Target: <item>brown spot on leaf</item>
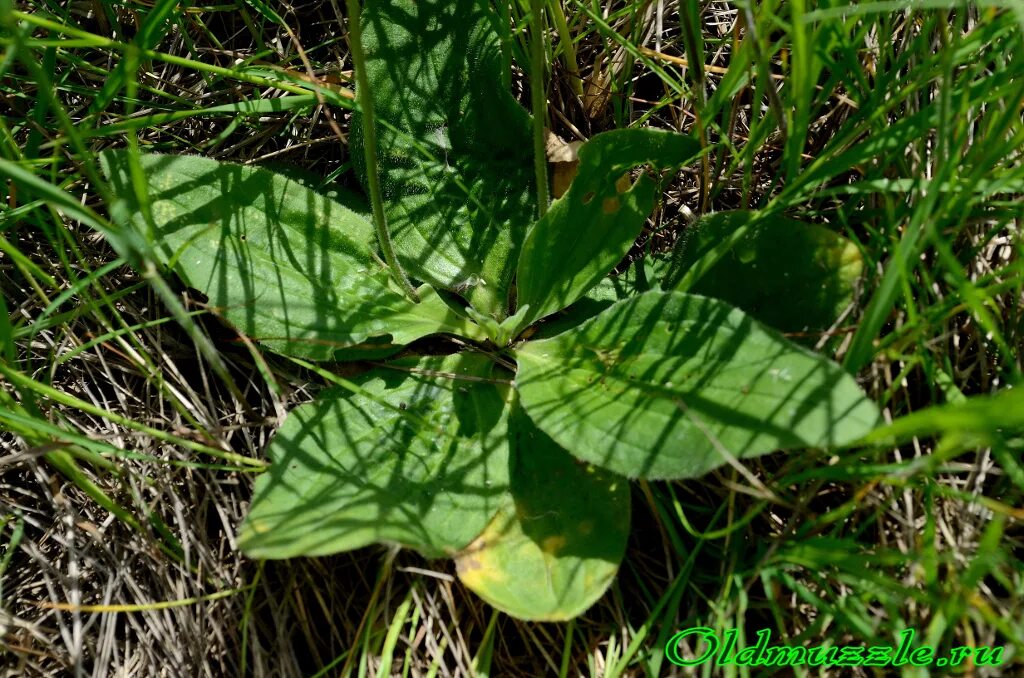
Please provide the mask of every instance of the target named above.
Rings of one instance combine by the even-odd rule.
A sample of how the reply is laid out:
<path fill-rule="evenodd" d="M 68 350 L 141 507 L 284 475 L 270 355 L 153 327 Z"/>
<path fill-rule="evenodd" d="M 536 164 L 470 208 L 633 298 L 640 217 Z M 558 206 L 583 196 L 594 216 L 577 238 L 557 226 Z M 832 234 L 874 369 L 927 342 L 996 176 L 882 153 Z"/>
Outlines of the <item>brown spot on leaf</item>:
<path fill-rule="evenodd" d="M 562 536 L 558 535 L 554 535 L 544 539 L 541 546 L 543 551 L 553 555 L 555 554 L 565 546 L 567 540 Z"/>
<path fill-rule="evenodd" d="M 456 559 L 456 564 L 457 572 L 462 573 L 464 572 L 482 569 L 482 565 L 476 558 L 469 556 Z"/>

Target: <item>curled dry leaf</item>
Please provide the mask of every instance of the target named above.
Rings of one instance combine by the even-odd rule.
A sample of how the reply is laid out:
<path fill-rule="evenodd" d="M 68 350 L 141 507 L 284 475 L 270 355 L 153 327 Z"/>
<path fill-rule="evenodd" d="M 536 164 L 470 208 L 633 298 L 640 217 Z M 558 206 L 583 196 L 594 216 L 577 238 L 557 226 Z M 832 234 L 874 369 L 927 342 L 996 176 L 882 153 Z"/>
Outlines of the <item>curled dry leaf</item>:
<path fill-rule="evenodd" d="M 579 164 L 578 155 L 578 150 L 583 143 L 579 141 L 567 142 L 549 130 L 545 129 L 546 143 L 545 141 L 546 155 L 551 172 L 552 182 L 552 196 L 556 199 L 565 194 L 577 172 Z"/>
<path fill-rule="evenodd" d="M 601 58 L 599 57 L 590 76 L 585 79 L 585 90 L 583 100 L 584 109 L 589 118 L 593 120 L 600 118 L 609 104 L 611 93 L 611 76 L 609 72 L 602 68 Z"/>

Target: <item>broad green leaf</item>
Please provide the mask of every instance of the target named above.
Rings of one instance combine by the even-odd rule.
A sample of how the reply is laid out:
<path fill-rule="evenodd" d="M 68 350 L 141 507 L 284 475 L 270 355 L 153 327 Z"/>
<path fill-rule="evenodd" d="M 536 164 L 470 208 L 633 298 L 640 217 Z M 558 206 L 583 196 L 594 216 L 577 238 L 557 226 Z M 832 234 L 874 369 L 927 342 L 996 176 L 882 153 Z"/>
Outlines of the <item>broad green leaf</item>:
<path fill-rule="evenodd" d="M 576 329 L 545 340 L 525 343 L 514 352 L 518 365 L 517 384 L 522 404 L 537 426 L 575 456 L 631 477 L 660 478 L 697 477 L 726 462 L 726 453 L 742 459 L 782 448 L 831 446 L 849 443 L 870 431 L 880 419 L 878 409 L 839 366 L 791 342 L 731 306 L 714 299 L 675 292 L 652 291 L 615 304 Z"/>
<path fill-rule="evenodd" d="M 762 217 L 755 212 L 738 210 L 709 215 L 693 226 L 679 242 L 663 282 L 664 289 L 677 289 L 685 279 L 682 290 L 725 300 L 765 323 L 785 332 L 828 329 L 851 301 L 855 284 L 863 270 L 862 257 L 852 242 L 824 227 L 774 215 Z"/>
<path fill-rule="evenodd" d="M 140 155 L 155 232 L 150 234 L 129 178 L 128 154 L 108 151 L 100 159 L 116 193 L 130 204 L 131 224 L 139 233 L 153 237 L 156 254 L 189 285 L 207 295 L 209 305 L 238 330 L 276 352 L 319 360 L 331 359 L 336 350 L 361 345 L 372 337 L 390 336 L 390 343 L 401 345 L 430 334 L 445 332 L 483 339 L 480 329 L 448 307 L 429 286 L 420 289 L 421 303 L 412 303 L 391 285 L 388 273 L 372 256 L 373 228 L 367 221 L 339 203 L 305 186 L 303 182 L 270 171 L 191 156 Z"/>
<path fill-rule="evenodd" d="M 517 273 L 518 305 L 530 305 L 529 321 L 546 316 L 570 305 L 603 279 L 624 257 L 640 233 L 654 205 L 656 183 L 643 174 L 633 183 L 626 173 L 638 165 L 649 164 L 659 169 L 682 166 L 700 152 L 700 144 L 689 136 L 647 128 L 616 130 L 595 136 L 580 148 L 578 173 L 569 189 L 531 229 L 520 254 Z"/>
<path fill-rule="evenodd" d="M 630 298 L 651 289 L 658 289 L 659 267 L 663 264 L 663 260 L 659 258 L 648 257 L 635 259 L 620 273 L 604 277 L 586 292 L 581 299 L 587 299 L 599 302 L 605 302 L 609 304 Z"/>
<path fill-rule="evenodd" d="M 500 19 L 485 0 L 399 0 L 367 3 L 362 15 L 367 73 L 374 98 L 386 214 L 400 262 L 415 278 L 463 293 L 477 309 L 502 321 L 506 314 L 508 295 L 518 250 L 536 211 L 529 115 L 503 87 L 502 59 L 497 27 Z M 363 175 L 360 126 L 353 125 L 353 157 Z"/>
<path fill-rule="evenodd" d="M 657 289 L 657 278 L 656 269 L 649 260 L 641 259 L 633 262 L 622 274 L 604 277 L 579 299 L 563 310 L 546 318 L 536 326 L 536 332 L 530 335 L 534 339 L 547 338 L 573 328 L 597 315 L 617 301 L 625 300 L 650 289 Z"/>
<path fill-rule="evenodd" d="M 470 544 L 507 498 L 509 475 L 506 401 L 508 388 L 489 380 L 509 378 L 479 353 L 401 361 L 366 373 L 356 380 L 363 390 L 360 394 L 332 387 L 315 400 L 292 411 L 267 448 L 272 468 L 257 479 L 251 509 L 240 531 L 240 547 L 252 557 L 273 558 L 320 555 L 359 548 L 375 542 L 396 543 L 413 548 L 430 558 L 450 555 Z"/>
<path fill-rule="evenodd" d="M 602 595 L 612 581 L 624 553 L 630 525 L 629 482 L 625 478 L 574 459 L 540 430 L 520 411 L 513 414 L 510 421 L 513 468 L 510 486 L 514 504 L 501 509 L 483 533 L 455 558 L 460 578 L 468 587 L 497 608 L 517 618 L 548 621 L 569 619 L 582 613 Z"/>

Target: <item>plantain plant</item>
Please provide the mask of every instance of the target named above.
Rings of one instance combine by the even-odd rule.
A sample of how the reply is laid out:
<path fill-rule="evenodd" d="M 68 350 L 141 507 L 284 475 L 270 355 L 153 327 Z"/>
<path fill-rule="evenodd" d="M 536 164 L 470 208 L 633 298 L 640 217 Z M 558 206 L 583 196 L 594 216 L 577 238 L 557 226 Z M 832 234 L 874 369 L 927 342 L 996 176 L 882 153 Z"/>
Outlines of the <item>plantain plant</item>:
<path fill-rule="evenodd" d="M 302 361 L 357 361 L 362 368 L 291 411 L 267 447 L 271 468 L 259 477 L 238 544 L 254 558 L 312 557 L 384 542 L 412 548 L 428 558 L 453 558 L 461 581 L 493 605 L 519 618 L 568 619 L 588 608 L 608 587 L 624 554 L 630 523 L 629 479 L 692 479 L 726 463 L 782 449 L 845 446 L 874 428 L 880 413 L 847 373 L 826 358 L 785 338 L 772 324 L 787 331 L 827 326 L 846 302 L 860 266 L 856 248 L 827 229 L 756 212 L 721 213 L 704 219 L 668 261 L 610 276 L 639 235 L 661 192 L 660 179 L 697 158 L 701 146 L 689 136 L 651 129 L 624 129 L 597 135 L 580 147 L 578 172 L 566 193 L 537 215 L 530 116 L 502 85 L 509 60 L 500 39 L 502 24 L 484 1 L 400 1 L 370 4 L 362 14 L 365 77 L 377 109 L 367 126 L 381 149 L 376 168 L 359 161 L 366 132 L 353 123 L 353 154 L 364 185 L 377 176 L 396 262 L 417 284 L 409 295 L 378 255 L 374 224 L 350 195 L 322 192 L 288 175 L 199 157 L 105 152 L 101 165 L 121 200 L 111 211 L 152 244 L 154 253 L 238 332 L 268 350 Z"/>

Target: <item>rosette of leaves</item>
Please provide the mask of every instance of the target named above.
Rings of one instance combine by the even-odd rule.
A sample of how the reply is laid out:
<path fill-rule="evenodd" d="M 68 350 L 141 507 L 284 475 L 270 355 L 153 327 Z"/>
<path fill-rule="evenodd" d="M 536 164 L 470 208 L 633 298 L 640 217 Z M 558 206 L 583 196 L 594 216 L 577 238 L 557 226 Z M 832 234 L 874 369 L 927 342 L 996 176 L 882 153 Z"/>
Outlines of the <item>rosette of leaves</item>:
<path fill-rule="evenodd" d="M 708 290 L 720 297 L 692 294 L 685 270 L 710 271 L 729 262 L 716 237 L 678 257 L 664 281 L 643 286 L 608 277 L 635 241 L 658 198 L 660 174 L 693 161 L 700 145 L 688 136 L 649 129 L 618 130 L 595 136 L 580 148 L 578 174 L 565 194 L 537 222 L 530 183 L 530 118 L 498 84 L 501 59 L 494 19 L 486 3 L 378 2 L 364 13 L 369 72 L 386 134 L 382 136 L 382 175 L 399 257 L 419 283 L 417 304 L 401 294 L 376 252 L 373 226 L 361 213 L 287 175 L 198 157 L 108 152 L 101 157 L 104 170 L 124 203 L 113 208 L 135 232 L 148 238 L 158 259 L 208 299 L 208 305 L 239 333 L 278 355 L 318 361 L 385 357 L 291 411 L 268 445 L 271 468 L 257 480 L 249 515 L 240 529 L 239 546 L 254 558 L 284 558 L 322 555 L 378 543 L 399 544 L 430 558 L 454 558 L 461 581 L 491 604 L 519 618 L 564 620 L 583 612 L 609 587 L 624 553 L 629 527 L 629 479 L 695 478 L 727 462 L 783 449 L 846 446 L 872 429 L 880 416 L 849 374 L 729 303 L 730 285 Z M 847 284 L 851 268 L 831 266 L 827 255 L 783 262 L 793 280 Z M 783 242 L 799 236 L 771 216 L 745 212 L 739 221 L 768 228 Z M 771 257 L 755 240 L 745 257 Z M 451 341 L 413 342 L 433 334 Z M 745 242 L 732 228 L 724 241 Z M 780 264 L 763 261 L 763 275 Z"/>

